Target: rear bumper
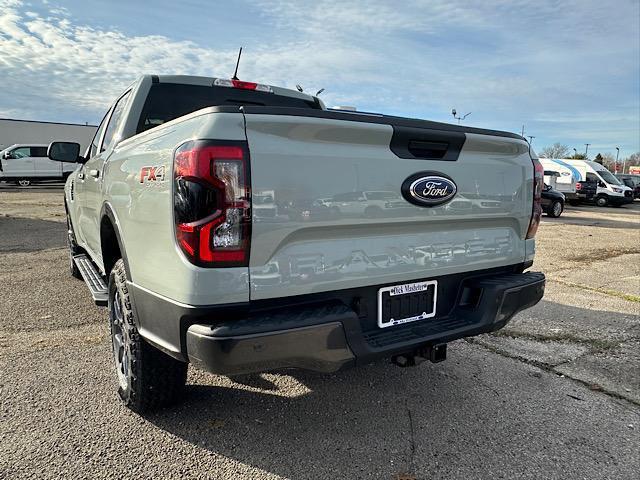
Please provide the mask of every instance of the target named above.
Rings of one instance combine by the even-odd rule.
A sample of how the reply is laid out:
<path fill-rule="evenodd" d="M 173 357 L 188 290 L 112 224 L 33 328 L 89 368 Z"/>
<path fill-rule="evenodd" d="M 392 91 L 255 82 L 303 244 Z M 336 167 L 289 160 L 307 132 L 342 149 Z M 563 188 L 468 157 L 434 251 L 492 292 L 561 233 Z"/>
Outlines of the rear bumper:
<path fill-rule="evenodd" d="M 272 310 L 265 314 L 248 319 L 209 324 L 193 324 L 186 330 L 186 355 L 193 364 L 214 373 L 230 375 L 264 371 L 283 368 L 299 368 L 323 372 L 332 372 L 347 366 L 368 363 L 378 358 L 411 352 L 422 347 L 501 329 L 518 312 L 537 304 L 544 294 L 545 278 L 542 273 L 508 273 L 471 279 L 463 284 L 449 313 L 430 319 L 382 329 L 364 329 L 362 318 L 357 309 L 340 302 L 333 302 Z"/>

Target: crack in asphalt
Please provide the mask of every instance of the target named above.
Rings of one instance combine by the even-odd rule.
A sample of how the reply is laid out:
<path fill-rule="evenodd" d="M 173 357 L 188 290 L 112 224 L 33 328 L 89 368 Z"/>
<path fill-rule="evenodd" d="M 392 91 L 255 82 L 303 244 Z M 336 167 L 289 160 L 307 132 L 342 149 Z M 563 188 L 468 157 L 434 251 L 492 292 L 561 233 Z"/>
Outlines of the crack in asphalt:
<path fill-rule="evenodd" d="M 617 291 L 616 290 L 604 289 L 567 281 L 555 278 L 551 278 L 548 274 L 545 280 L 567 286 L 595 292 L 618 298 L 628 301 L 633 302 L 640 303 L 640 296 Z"/>
<path fill-rule="evenodd" d="M 567 363 L 566 361 L 556 365 L 551 365 L 524 357 L 518 355 L 514 355 L 499 348 L 483 344 L 482 342 L 473 338 L 466 338 L 465 341 L 471 344 L 477 345 L 491 352 L 506 358 L 510 358 L 536 367 L 548 372 L 570 379 L 587 387 L 591 390 L 600 392 L 610 397 L 628 402 L 640 406 L 640 402 L 608 389 L 601 385 L 591 383 L 556 370 L 556 367 Z"/>
<path fill-rule="evenodd" d="M 415 453 L 416 449 L 415 440 L 415 434 L 411 409 L 409 407 L 408 402 L 408 398 L 405 398 L 405 406 L 407 413 L 409 422 L 410 434 L 410 454 L 409 467 L 410 467 L 409 471 L 411 472 L 415 471 Z"/>

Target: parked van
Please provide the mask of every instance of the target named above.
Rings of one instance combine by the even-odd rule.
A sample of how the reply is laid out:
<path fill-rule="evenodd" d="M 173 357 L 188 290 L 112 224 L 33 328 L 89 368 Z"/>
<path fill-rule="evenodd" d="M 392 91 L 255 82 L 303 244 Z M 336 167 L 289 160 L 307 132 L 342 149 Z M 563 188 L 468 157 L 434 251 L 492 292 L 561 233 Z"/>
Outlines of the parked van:
<path fill-rule="evenodd" d="M 559 192 L 563 193 L 567 201 L 577 200 L 576 185 L 581 179 L 581 175 L 579 171 L 565 160 L 559 159 L 538 158 L 543 166 L 545 178 L 544 177 L 545 184 L 549 185 Z"/>
<path fill-rule="evenodd" d="M 634 199 L 636 198 L 640 198 L 640 174 L 626 174 L 618 173 L 614 175 L 624 184 L 632 189 L 634 193 L 633 194 Z"/>
<path fill-rule="evenodd" d="M 562 161 L 572 166 L 580 173 L 582 181 L 593 181 L 597 182 L 597 189 L 594 201 L 597 205 L 603 207 L 608 205 L 617 206 L 634 202 L 632 189 L 625 185 L 617 178 L 604 166 L 596 162 L 584 160 L 579 160 L 567 159 Z"/>
<path fill-rule="evenodd" d="M 15 182 L 21 186 L 27 186 L 36 181 L 55 180 L 63 181 L 74 170 L 77 165 L 70 163 L 64 163 L 51 160 L 47 157 L 47 149 L 48 145 L 26 144 L 14 144 L 0 152 L 0 181 Z"/>
<path fill-rule="evenodd" d="M 556 187 L 556 180 L 559 176 L 560 178 L 560 173 L 556 171 L 544 169 L 544 184 L 550 186 L 555 189 Z"/>

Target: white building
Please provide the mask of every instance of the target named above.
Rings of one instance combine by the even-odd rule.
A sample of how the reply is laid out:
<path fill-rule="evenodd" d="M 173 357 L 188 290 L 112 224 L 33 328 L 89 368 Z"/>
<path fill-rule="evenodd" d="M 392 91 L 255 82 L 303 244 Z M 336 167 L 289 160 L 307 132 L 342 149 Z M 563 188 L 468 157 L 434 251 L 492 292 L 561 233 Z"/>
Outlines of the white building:
<path fill-rule="evenodd" d="M 81 152 L 84 152 L 94 136 L 97 126 L 93 125 L 87 125 L 36 121 L 9 119 L 0 119 L 0 151 L 14 144 L 47 144 L 54 140 L 78 142 L 81 146 Z"/>

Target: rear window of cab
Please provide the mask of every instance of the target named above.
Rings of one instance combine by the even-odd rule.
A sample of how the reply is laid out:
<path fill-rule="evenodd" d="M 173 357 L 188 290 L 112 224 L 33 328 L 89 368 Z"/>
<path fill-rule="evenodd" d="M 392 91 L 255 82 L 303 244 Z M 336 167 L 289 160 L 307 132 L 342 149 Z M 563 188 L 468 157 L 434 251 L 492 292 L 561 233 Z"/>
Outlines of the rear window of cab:
<path fill-rule="evenodd" d="M 308 100 L 265 92 L 224 87 L 179 84 L 169 83 L 157 83 L 152 85 L 144 106 L 137 128 L 138 134 L 172 120 L 204 108 L 214 106 L 238 106 L 245 105 L 287 107 L 294 108 L 317 109 L 321 108 L 319 104 Z"/>

